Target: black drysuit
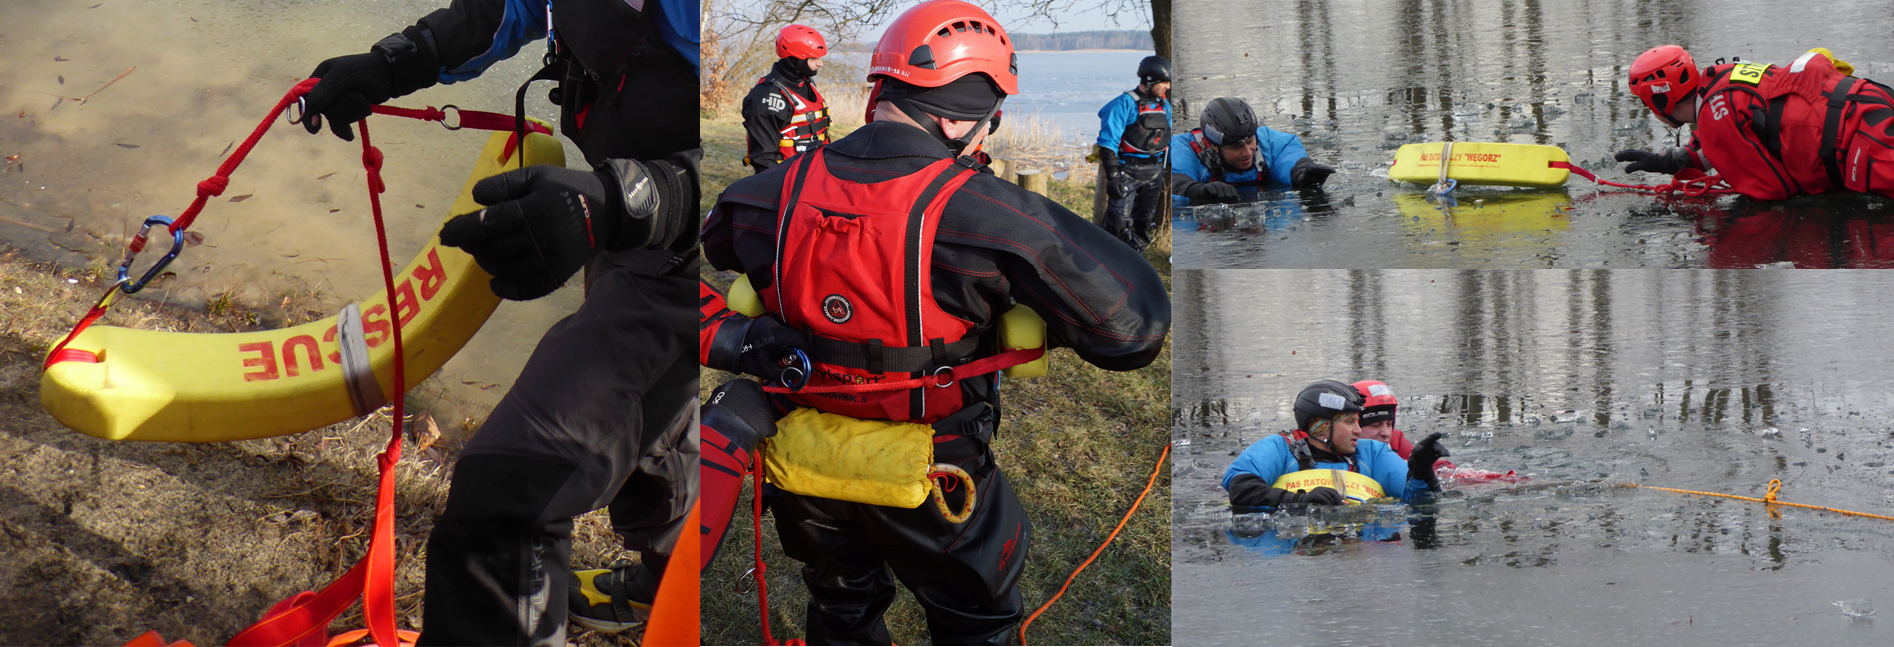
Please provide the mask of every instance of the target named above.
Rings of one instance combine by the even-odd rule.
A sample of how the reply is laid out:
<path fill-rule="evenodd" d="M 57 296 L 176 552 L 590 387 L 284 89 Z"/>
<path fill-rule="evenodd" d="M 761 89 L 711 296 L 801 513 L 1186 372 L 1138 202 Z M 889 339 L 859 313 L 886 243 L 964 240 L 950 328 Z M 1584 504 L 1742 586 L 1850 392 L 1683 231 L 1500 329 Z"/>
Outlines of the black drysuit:
<path fill-rule="evenodd" d="M 890 568 L 925 608 L 935 644 L 1005 644 L 1023 612 L 1017 587 L 1030 536 L 1030 524 L 986 443 L 1001 416 L 1000 398 L 989 375 L 960 381 L 970 411 L 987 412 L 971 421 L 955 415 L 936 424 L 936 461 L 954 463 L 973 474 L 980 499 L 966 524 L 950 524 L 933 505 L 902 509 L 776 492 L 770 502 L 785 552 L 805 564 L 802 575 L 811 593 L 807 623 L 809 644 L 890 644 L 882 615 L 895 596 Z M 947 200 L 934 245 L 931 278 L 934 297 L 945 311 L 987 330 L 985 353 L 995 352 L 992 328 L 1013 299 L 1036 310 L 1047 323 L 1050 347 L 1070 347 L 1085 361 L 1109 370 L 1133 370 L 1150 364 L 1161 350 L 1170 322 L 1170 300 L 1160 277 L 1141 256 L 1103 230 L 1048 199 L 984 173 L 975 175 Z M 717 268 L 766 277 L 775 258 L 779 201 L 789 165 L 782 165 L 732 184 L 721 196 L 703 231 L 706 257 Z M 942 142 L 917 127 L 877 121 L 825 147 L 827 169 L 841 180 L 870 183 L 912 174 L 952 154 Z M 964 490 L 946 495 L 953 509 L 961 509 Z"/>

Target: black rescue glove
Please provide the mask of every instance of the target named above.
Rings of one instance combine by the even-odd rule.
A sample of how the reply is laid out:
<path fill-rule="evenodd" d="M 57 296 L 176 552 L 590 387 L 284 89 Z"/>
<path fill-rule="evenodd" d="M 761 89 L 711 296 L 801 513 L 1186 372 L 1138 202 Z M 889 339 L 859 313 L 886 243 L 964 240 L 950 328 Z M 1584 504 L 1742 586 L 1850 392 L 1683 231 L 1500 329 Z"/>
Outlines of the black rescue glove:
<path fill-rule="evenodd" d="M 1240 194 L 1234 185 L 1219 181 L 1197 183 L 1185 189 L 1184 196 L 1191 199 L 1208 202 L 1228 202 L 1237 200 Z"/>
<path fill-rule="evenodd" d="M 701 411 L 703 424 L 714 427 L 728 439 L 747 452 L 753 453 L 760 441 L 776 435 L 775 417 L 769 408 L 767 395 L 756 382 L 739 378 L 717 387 L 704 402 Z"/>
<path fill-rule="evenodd" d="M 1431 434 L 1414 446 L 1408 461 L 1409 478 L 1421 480 L 1426 483 L 1432 491 L 1438 491 L 1442 488 L 1434 471 L 1435 462 L 1450 455 L 1448 449 L 1440 442 L 1445 433 L 1436 432 Z"/>
<path fill-rule="evenodd" d="M 1121 199 L 1131 194 L 1129 183 L 1121 161 L 1115 152 L 1099 147 L 1098 152 L 1101 166 L 1105 174 L 1107 194 L 1113 199 Z"/>
<path fill-rule="evenodd" d="M 1615 161 L 1630 162 L 1623 170 L 1627 173 L 1642 171 L 1673 175 L 1690 166 L 1688 150 L 1679 148 L 1657 153 L 1635 149 L 1628 149 L 1621 151 L 1614 156 Z"/>
<path fill-rule="evenodd" d="M 1326 182 L 1327 178 L 1335 172 L 1333 168 L 1312 162 L 1310 158 L 1304 157 L 1297 161 L 1291 170 L 1290 174 L 1292 187 L 1298 189 L 1312 188 L 1321 186 Z"/>
<path fill-rule="evenodd" d="M 1341 493 L 1333 488 L 1324 486 L 1325 487 L 1317 487 L 1305 492 L 1291 492 L 1283 497 L 1283 503 L 1295 503 L 1325 505 L 1341 505 L 1346 501 Z"/>
<path fill-rule="evenodd" d="M 355 137 L 349 125 L 370 115 L 373 106 L 433 85 L 437 82 L 440 63 L 429 31 L 416 26 L 381 40 L 366 53 L 336 57 L 321 62 L 310 76 L 321 80 L 303 97 L 303 124 L 309 133 L 317 135 L 325 118 L 335 136 L 350 142 Z"/>
<path fill-rule="evenodd" d="M 495 276 L 490 285 L 496 295 L 513 300 L 529 300 L 544 296 L 561 286 L 600 250 L 671 247 L 690 230 L 689 207 L 681 197 L 683 176 L 667 163 L 612 159 L 592 173 L 543 165 L 514 170 L 481 180 L 473 187 L 472 198 L 489 208 L 450 219 L 439 232 L 443 244 L 469 251 L 483 270 Z"/>
<path fill-rule="evenodd" d="M 740 372 L 761 378 L 768 382 L 785 385 L 799 384 L 807 379 L 808 367 L 795 360 L 794 349 L 808 349 L 808 341 L 801 331 L 780 324 L 773 316 L 764 315 L 751 319 L 744 333 L 744 342 L 737 358 L 737 368 Z"/>

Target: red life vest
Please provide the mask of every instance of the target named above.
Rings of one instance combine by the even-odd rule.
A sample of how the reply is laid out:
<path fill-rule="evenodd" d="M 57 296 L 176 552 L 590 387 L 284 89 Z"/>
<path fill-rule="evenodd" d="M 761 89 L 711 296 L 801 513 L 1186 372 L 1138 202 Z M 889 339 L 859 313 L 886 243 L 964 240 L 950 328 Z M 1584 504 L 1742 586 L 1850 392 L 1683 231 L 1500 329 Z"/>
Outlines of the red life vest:
<path fill-rule="evenodd" d="M 779 150 L 784 159 L 829 143 L 828 129 L 831 121 L 823 98 L 812 82 L 807 85 L 814 97 L 806 100 L 771 74 L 757 83 L 771 83 L 791 104 L 791 121 L 780 130 Z"/>
<path fill-rule="evenodd" d="M 1041 348 L 1021 360 L 1019 351 L 1009 351 L 971 362 L 987 329 L 944 311 L 934 297 L 931 278 L 934 242 L 945 204 L 976 172 L 952 159 L 942 159 L 911 175 L 868 184 L 836 178 L 828 169 L 824 149 L 797 157 L 782 190 L 775 256 L 767 286 L 752 278 L 766 309 L 785 325 L 806 331 L 811 369 L 806 388 L 786 394 L 798 404 L 856 418 L 933 423 L 967 406 L 957 380 L 1038 358 Z"/>

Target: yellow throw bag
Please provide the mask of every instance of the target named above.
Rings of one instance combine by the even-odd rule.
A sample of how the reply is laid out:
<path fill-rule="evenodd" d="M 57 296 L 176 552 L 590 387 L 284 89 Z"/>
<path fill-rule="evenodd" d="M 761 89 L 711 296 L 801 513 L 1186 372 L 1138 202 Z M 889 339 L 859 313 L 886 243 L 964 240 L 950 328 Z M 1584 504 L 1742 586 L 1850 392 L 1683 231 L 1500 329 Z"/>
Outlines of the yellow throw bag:
<path fill-rule="evenodd" d="M 1330 487 L 1342 492 L 1348 505 L 1357 505 L 1364 501 L 1386 496 L 1381 486 L 1374 479 L 1362 474 L 1339 469 L 1310 469 L 1287 474 L 1277 480 L 1272 487 L 1298 492 L 1305 492 L 1318 487 Z"/>
<path fill-rule="evenodd" d="M 910 509 L 920 506 L 931 493 L 942 515 L 951 523 L 961 523 L 970 517 L 977 496 L 971 475 L 954 465 L 933 463 L 933 428 L 925 424 L 858 419 L 805 407 L 797 409 L 777 423 L 777 435 L 762 442 L 762 464 L 767 480 L 778 487 L 797 494 L 869 504 Z M 949 509 L 935 475 L 956 478 L 967 488 L 964 509 L 957 513 Z"/>

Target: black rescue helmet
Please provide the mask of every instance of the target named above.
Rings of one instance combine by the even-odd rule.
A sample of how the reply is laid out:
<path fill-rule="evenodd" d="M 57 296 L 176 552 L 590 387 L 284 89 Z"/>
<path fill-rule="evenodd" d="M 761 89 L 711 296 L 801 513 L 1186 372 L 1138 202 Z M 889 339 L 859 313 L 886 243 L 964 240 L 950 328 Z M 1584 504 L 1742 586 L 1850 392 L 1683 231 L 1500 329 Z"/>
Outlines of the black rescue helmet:
<path fill-rule="evenodd" d="M 1294 406 L 1294 411 L 1297 429 L 1306 431 L 1316 419 L 1330 419 L 1349 412 L 1363 411 L 1364 397 L 1354 386 L 1335 380 L 1324 379 L 1304 388 L 1297 397 Z"/>
<path fill-rule="evenodd" d="M 1228 97 L 1219 97 L 1211 101 L 1202 112 L 1200 120 L 1201 127 L 1206 137 L 1214 144 L 1221 146 L 1227 144 L 1238 144 L 1253 136 L 1261 123 L 1249 105 L 1240 99 Z"/>
<path fill-rule="evenodd" d="M 1171 64 L 1167 59 L 1161 56 L 1152 55 L 1141 60 L 1137 73 L 1142 85 L 1150 86 L 1158 83 L 1171 81 Z"/>

